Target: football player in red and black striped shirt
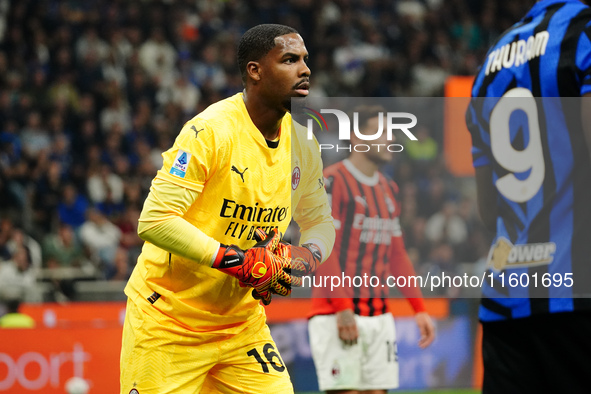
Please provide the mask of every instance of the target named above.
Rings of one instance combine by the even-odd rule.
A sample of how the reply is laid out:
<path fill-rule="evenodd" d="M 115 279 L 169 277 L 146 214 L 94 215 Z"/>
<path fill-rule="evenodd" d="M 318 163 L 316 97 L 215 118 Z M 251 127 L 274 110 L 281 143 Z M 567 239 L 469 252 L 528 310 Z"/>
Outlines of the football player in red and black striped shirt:
<path fill-rule="evenodd" d="M 379 285 L 376 279 L 367 286 L 345 286 L 331 292 L 325 287 L 314 287 L 311 316 L 309 324 L 311 347 L 321 390 L 333 393 L 386 393 L 387 389 L 398 387 L 398 368 L 394 322 L 386 302 L 389 291 L 386 280 L 389 275 L 407 277 L 416 275 L 404 246 L 399 220 L 400 207 L 396 199 L 398 188 L 396 184 L 378 171 L 379 167 L 391 160 L 393 154 L 385 147 L 393 141 L 387 141 L 385 131 L 380 138 L 371 142 L 360 140 L 353 132 L 351 138 L 351 153 L 348 158 L 324 169 L 325 183 L 331 202 L 336 231 L 336 241 L 331 256 L 318 270 L 316 279 L 323 277 L 361 277 L 365 275 L 379 278 Z M 419 346 L 425 348 L 435 339 L 435 329 L 430 317 L 426 312 L 420 290 L 414 286 L 400 289 L 413 307 L 420 334 Z M 384 110 L 375 106 L 357 107 L 359 131 L 364 134 L 374 134 L 379 127 L 380 116 L 385 116 Z"/>

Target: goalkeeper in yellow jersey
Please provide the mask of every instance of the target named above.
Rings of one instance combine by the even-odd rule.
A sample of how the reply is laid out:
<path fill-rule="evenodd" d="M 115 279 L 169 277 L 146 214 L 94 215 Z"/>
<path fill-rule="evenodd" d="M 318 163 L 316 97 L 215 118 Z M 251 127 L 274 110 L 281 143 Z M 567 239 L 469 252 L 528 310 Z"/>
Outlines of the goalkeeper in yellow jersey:
<path fill-rule="evenodd" d="M 185 124 L 172 147 L 163 154 L 164 163 L 155 178 L 141 214 L 138 233 L 146 241 L 125 291 L 128 299 L 121 354 L 121 394 L 266 393 L 292 393 L 293 389 L 288 373 L 266 325 L 265 311 L 259 300 L 268 303 L 272 294 L 289 295 L 292 277 L 289 273 L 310 274 L 331 252 L 335 236 L 329 204 L 322 181 L 322 164 L 317 142 L 307 140 L 305 130 L 295 130 L 290 113 L 291 98 L 308 95 L 310 71 L 307 65 L 308 54 L 301 36 L 292 28 L 281 25 L 259 25 L 246 32 L 238 44 L 238 62 L 245 88 L 243 92 L 212 105 Z M 286 231 L 292 216 L 301 228 L 301 246 L 279 244 L 279 234 Z"/>

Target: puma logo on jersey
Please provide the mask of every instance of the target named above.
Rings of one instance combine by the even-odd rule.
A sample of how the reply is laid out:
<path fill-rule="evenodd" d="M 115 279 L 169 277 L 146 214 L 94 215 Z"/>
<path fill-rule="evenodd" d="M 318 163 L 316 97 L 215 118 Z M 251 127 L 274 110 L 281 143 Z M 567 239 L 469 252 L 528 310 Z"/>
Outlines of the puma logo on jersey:
<path fill-rule="evenodd" d="M 244 184 L 244 176 L 243 176 L 245 172 L 248 168 L 248 167 L 246 168 L 241 172 L 233 165 L 232 164 L 231 171 L 233 171 L 240 175 L 241 178 Z"/>
<path fill-rule="evenodd" d="M 196 128 L 193 124 L 191 127 L 191 128 L 195 133 L 195 138 L 199 137 L 198 136 L 198 133 L 204 130 L 203 128 L 202 128 L 198 130 Z"/>

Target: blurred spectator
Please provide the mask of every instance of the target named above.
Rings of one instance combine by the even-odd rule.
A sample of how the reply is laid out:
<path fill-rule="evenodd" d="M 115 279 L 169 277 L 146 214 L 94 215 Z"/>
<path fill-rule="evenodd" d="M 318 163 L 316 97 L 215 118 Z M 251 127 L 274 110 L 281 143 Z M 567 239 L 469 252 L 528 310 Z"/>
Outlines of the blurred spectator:
<path fill-rule="evenodd" d="M 42 247 L 44 266 L 48 268 L 67 267 L 81 267 L 85 258 L 84 250 L 82 246 L 79 242 L 72 228 L 67 224 L 61 222 L 56 233 L 50 233 L 44 238 Z"/>
<path fill-rule="evenodd" d="M 102 74 L 103 78 L 107 83 L 111 82 L 115 84 L 118 88 L 122 89 L 126 86 L 127 78 L 124 64 L 119 61 L 118 60 L 114 51 L 110 50 L 106 60 L 103 62 L 102 69 Z"/>
<path fill-rule="evenodd" d="M 131 129 L 131 112 L 129 106 L 124 100 L 120 92 L 119 92 L 111 85 L 109 92 L 108 106 L 100 112 L 100 124 L 102 132 L 106 133 L 110 132 L 116 123 L 124 134 Z"/>
<path fill-rule="evenodd" d="M 354 42 L 348 35 L 342 36 L 343 41 L 341 45 L 335 49 L 333 56 L 334 65 L 340 70 L 341 80 L 347 87 L 352 87 L 358 84 L 364 76 L 366 71 L 365 66 L 367 62 L 385 59 L 389 53 L 388 49 L 383 46 L 378 39 L 373 42 L 362 42 L 364 41 Z M 372 34 L 378 34 L 377 31 Z"/>
<path fill-rule="evenodd" d="M 115 253 L 114 258 L 113 264 L 107 271 L 106 275 L 106 279 L 110 280 L 127 281 L 131 274 L 131 269 L 130 258 L 129 254 L 127 250 L 123 248 L 118 248 Z"/>
<path fill-rule="evenodd" d="M 431 250 L 431 242 L 426 235 L 426 219 L 418 216 L 412 223 L 409 231 L 404 231 L 405 241 L 408 249 L 413 251 L 417 257 L 419 262 L 423 262 L 428 260 Z"/>
<path fill-rule="evenodd" d="M 53 284 L 53 297 L 57 300 L 75 299 L 76 293 L 74 283 L 77 275 L 67 274 L 61 274 L 57 269 L 64 268 L 75 268 L 84 269 L 87 274 L 94 274 L 94 269 L 87 261 L 83 248 L 72 229 L 68 224 L 60 223 L 57 233 L 51 233 L 46 236 L 43 241 L 43 253 L 44 267 L 56 273 L 51 273 L 45 276 Z M 81 274 L 77 276 L 87 276 Z"/>
<path fill-rule="evenodd" d="M 79 193 L 75 185 L 71 183 L 68 183 L 63 186 L 61 195 L 62 195 L 61 201 L 58 205 L 58 216 L 60 221 L 69 225 L 74 229 L 78 229 L 84 222 L 86 218 L 86 211 L 88 207 L 88 201 L 83 195 Z"/>
<path fill-rule="evenodd" d="M 37 157 L 42 150 L 49 150 L 51 143 L 48 131 L 42 125 L 44 123 L 40 112 L 35 111 L 29 114 L 27 118 L 26 125 L 21 132 L 21 137 L 23 152 L 29 159 L 33 159 Z"/>
<path fill-rule="evenodd" d="M 426 180 L 423 184 L 423 188 L 420 187 L 417 196 L 418 200 L 417 204 L 419 215 L 427 218 L 440 211 L 448 197 L 444 180 L 438 177 L 437 177 Z"/>
<path fill-rule="evenodd" d="M 121 232 L 120 246 L 130 251 L 131 255 L 139 256 L 139 253 L 144 242 L 139 236 L 137 231 L 140 212 L 139 206 L 134 206 L 134 204 L 129 204 L 120 219 L 116 223 Z"/>
<path fill-rule="evenodd" d="M 57 75 L 57 79 L 50 87 L 48 93 L 50 103 L 57 103 L 55 104 L 63 103 L 68 109 L 76 110 L 78 106 L 78 102 L 79 94 L 77 86 L 74 84 L 75 72 L 72 68 L 72 70 L 64 71 Z"/>
<path fill-rule="evenodd" d="M 132 54 L 134 49 L 132 45 L 125 35 L 122 27 L 110 29 L 109 36 L 109 43 L 111 51 L 114 57 L 115 62 L 120 65 L 125 66 Z"/>
<path fill-rule="evenodd" d="M 10 232 L 10 237 L 6 242 L 6 248 L 9 254 L 12 256 L 19 250 L 24 248 L 27 252 L 27 256 L 29 261 L 32 274 L 36 276 L 38 271 L 41 267 L 42 263 L 42 250 L 40 244 L 33 238 L 27 234 L 19 226 L 13 226 Z"/>
<path fill-rule="evenodd" d="M 114 267 L 115 258 L 115 254 L 120 242 L 121 236 L 121 230 L 108 220 L 106 216 L 96 209 L 92 208 L 88 210 L 87 216 L 88 218 L 80 228 L 80 238 L 84 246 L 88 248 L 94 261 L 98 263 L 105 274 Z"/>
<path fill-rule="evenodd" d="M 25 248 L 21 247 L 14 251 L 10 260 L 0 262 L 0 288 L 4 292 L 17 292 L 24 295 L 24 300 L 30 302 L 37 302 L 41 301 L 38 288 L 36 285 L 37 278 L 32 268 L 29 253 Z"/>
<path fill-rule="evenodd" d="M 165 38 L 164 30 L 160 27 L 156 26 L 151 29 L 151 34 L 149 39 L 140 46 L 139 51 L 139 60 L 142 67 L 157 85 L 172 83 L 172 78 L 175 72 L 174 68 L 177 57 L 177 53 L 175 49 Z"/>
<path fill-rule="evenodd" d="M 94 54 L 99 62 L 101 62 L 107 58 L 109 54 L 109 46 L 104 40 L 99 37 L 96 27 L 90 26 L 86 28 L 84 33 L 77 39 L 75 47 L 76 55 L 79 60 L 85 59 L 90 53 Z"/>
<path fill-rule="evenodd" d="M 112 212 L 115 213 L 119 212 L 123 209 L 122 205 L 124 192 L 124 182 L 117 174 L 113 173 L 110 166 L 106 164 L 103 164 L 93 172 L 89 174 L 87 185 L 88 194 L 91 202 L 103 212 L 108 215 Z"/>
<path fill-rule="evenodd" d="M 127 97 L 130 104 L 133 108 L 136 108 L 141 100 L 147 100 L 152 107 L 155 104 L 156 90 L 153 84 L 146 76 L 145 71 L 139 68 L 135 68 L 130 71 L 130 76 L 128 80 L 127 93 Z"/>
<path fill-rule="evenodd" d="M 219 50 L 217 46 L 213 44 L 210 44 L 205 46 L 201 53 L 201 55 L 193 65 L 192 74 L 194 80 L 197 86 L 205 90 L 221 91 L 226 84 L 226 77 L 224 71 L 219 63 Z"/>
<path fill-rule="evenodd" d="M 411 72 L 413 80 L 412 96 L 422 97 L 442 96 L 444 83 L 448 76 L 448 72 L 441 67 L 441 62 L 438 62 L 434 55 L 429 55 L 424 57 L 424 60 L 413 67 Z"/>
<path fill-rule="evenodd" d="M 15 120 L 11 120 L 6 122 L 4 130 L 0 134 L 0 200 L 4 206 L 22 208 L 25 202 L 26 190 L 25 192 L 26 177 L 28 168 L 27 164 L 21 154 L 21 141 L 17 133 L 17 124 Z"/>
<path fill-rule="evenodd" d="M 435 160 L 439 153 L 439 148 L 437 143 L 430 135 L 429 129 L 424 126 L 419 126 L 413 129 L 413 131 L 418 141 L 413 141 L 405 145 L 404 150 L 411 160 L 418 161 L 429 162 Z"/>
<path fill-rule="evenodd" d="M 427 238 L 434 243 L 447 243 L 453 245 L 457 245 L 463 242 L 467 239 L 467 227 L 465 222 L 457 213 L 457 207 L 456 202 L 448 201 L 443 205 L 443 209 L 429 218 L 425 227 L 425 233 Z"/>
<path fill-rule="evenodd" d="M 201 94 L 198 88 L 194 85 L 184 76 L 178 76 L 174 85 L 164 87 L 158 92 L 157 99 L 160 104 L 172 103 L 180 107 L 185 115 L 192 117 L 196 112 L 199 101 L 201 97 Z"/>

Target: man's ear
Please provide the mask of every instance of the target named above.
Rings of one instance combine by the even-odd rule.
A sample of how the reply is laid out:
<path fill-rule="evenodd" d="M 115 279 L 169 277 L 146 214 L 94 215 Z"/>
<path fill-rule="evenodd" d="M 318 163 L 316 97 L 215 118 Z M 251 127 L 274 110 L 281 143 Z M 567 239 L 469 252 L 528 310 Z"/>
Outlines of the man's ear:
<path fill-rule="evenodd" d="M 261 80 L 261 66 L 259 62 L 254 61 L 250 61 L 246 66 L 246 72 L 248 77 L 254 81 L 257 82 Z"/>

